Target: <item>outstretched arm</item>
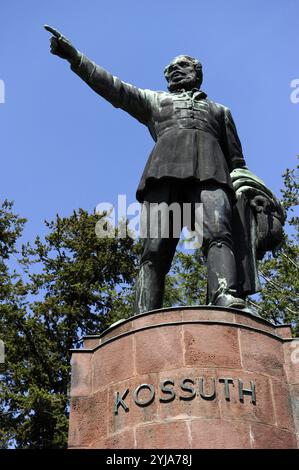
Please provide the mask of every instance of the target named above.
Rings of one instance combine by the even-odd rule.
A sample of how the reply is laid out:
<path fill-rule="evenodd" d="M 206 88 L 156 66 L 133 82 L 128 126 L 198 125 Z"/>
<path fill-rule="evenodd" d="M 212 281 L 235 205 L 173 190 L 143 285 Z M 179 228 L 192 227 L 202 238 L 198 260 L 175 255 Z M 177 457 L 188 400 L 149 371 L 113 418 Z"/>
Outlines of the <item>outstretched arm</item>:
<path fill-rule="evenodd" d="M 140 89 L 124 82 L 90 60 L 73 46 L 70 41 L 66 38 L 57 30 L 45 24 L 45 29 L 53 35 L 50 40 L 51 46 L 51 53 L 67 60 L 71 64 L 71 69 L 85 81 L 91 88 L 116 107 L 124 110 L 144 124 L 148 123 L 155 98 L 155 92 L 148 90 Z"/>

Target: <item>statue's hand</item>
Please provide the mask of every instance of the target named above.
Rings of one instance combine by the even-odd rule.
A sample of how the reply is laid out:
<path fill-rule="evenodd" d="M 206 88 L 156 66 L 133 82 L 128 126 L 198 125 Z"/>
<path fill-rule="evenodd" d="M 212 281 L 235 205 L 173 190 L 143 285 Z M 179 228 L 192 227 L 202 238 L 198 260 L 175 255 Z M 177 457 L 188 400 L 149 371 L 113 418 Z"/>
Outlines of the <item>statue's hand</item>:
<path fill-rule="evenodd" d="M 80 61 L 81 55 L 68 39 L 63 36 L 59 31 L 45 24 L 44 28 L 53 35 L 50 39 L 51 46 L 50 51 L 51 53 L 69 61 L 73 65 L 77 65 Z"/>

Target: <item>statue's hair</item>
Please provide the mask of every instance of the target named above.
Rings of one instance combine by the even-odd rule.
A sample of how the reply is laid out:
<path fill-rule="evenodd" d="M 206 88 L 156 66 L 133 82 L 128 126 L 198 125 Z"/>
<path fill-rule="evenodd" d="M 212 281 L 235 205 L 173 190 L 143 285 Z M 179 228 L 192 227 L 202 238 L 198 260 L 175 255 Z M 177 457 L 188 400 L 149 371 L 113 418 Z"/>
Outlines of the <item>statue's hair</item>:
<path fill-rule="evenodd" d="M 197 59 L 187 55 L 178 55 L 180 56 L 176 56 L 165 68 L 164 71 L 164 75 L 167 81 L 168 81 L 168 76 L 169 78 L 168 71 L 169 67 L 174 60 L 179 58 L 183 58 L 186 59 L 192 63 L 196 71 L 197 78 L 198 80 L 198 84 L 201 85 L 203 79 L 202 66 L 202 65 Z"/>

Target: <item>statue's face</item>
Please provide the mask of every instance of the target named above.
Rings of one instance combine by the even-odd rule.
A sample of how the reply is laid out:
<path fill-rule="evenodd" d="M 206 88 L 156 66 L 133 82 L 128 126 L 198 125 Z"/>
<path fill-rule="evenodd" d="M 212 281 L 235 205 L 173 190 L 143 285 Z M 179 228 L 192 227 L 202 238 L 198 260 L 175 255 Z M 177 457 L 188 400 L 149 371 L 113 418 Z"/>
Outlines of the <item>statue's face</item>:
<path fill-rule="evenodd" d="M 196 86 L 198 79 L 195 67 L 191 61 L 186 58 L 182 56 L 178 56 L 170 63 L 166 69 L 166 78 L 168 82 L 168 87 L 171 92 L 184 88 L 186 90 L 190 90 Z"/>

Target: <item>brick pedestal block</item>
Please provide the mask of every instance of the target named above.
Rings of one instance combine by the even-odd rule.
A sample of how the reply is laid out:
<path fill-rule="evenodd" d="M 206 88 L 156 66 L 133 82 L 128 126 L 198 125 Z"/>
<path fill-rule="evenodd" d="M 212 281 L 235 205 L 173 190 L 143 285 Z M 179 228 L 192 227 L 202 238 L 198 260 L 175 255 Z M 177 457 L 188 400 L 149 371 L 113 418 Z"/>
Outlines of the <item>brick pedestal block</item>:
<path fill-rule="evenodd" d="M 73 350 L 72 363 L 71 404 L 69 430 L 69 448 L 148 448 L 152 449 L 191 448 L 297 448 L 299 440 L 299 340 L 292 340 L 289 326 L 276 327 L 266 321 L 239 310 L 210 307 L 185 307 L 159 310 L 140 315 L 117 323 L 99 336 L 89 336 L 84 339 L 84 349 Z"/>

